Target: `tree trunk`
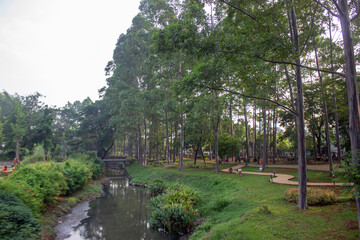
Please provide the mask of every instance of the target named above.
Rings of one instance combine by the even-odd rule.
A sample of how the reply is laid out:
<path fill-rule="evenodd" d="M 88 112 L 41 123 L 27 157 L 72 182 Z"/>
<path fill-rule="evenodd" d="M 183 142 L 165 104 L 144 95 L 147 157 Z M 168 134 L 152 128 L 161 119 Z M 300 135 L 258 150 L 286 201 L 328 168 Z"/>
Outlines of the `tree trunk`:
<path fill-rule="evenodd" d="M 218 135 L 220 116 L 218 102 L 218 97 L 214 89 L 213 94 L 213 112 L 215 116 L 216 114 L 216 119 L 214 119 L 213 126 L 214 133 L 214 137 L 215 157 L 215 173 L 219 173 L 220 172 L 219 168 L 218 149 Z"/>
<path fill-rule="evenodd" d="M 263 107 L 263 138 L 263 152 L 262 167 L 262 171 L 265 171 L 266 164 L 267 158 L 267 142 L 266 125 L 266 109 L 264 105 Z"/>
<path fill-rule="evenodd" d="M 183 99 L 181 99 L 180 112 L 180 156 L 179 167 L 179 171 L 183 171 L 183 164 L 184 146 L 184 126 L 183 117 L 184 119 L 183 112 Z M 180 61 L 179 68 L 179 77 L 181 81 L 182 66 Z M 181 96 L 180 96 L 181 98 L 183 97 Z"/>
<path fill-rule="evenodd" d="M 153 128 L 152 123 L 149 128 L 149 159 L 151 160 L 153 157 L 153 137 L 154 133 L 153 132 Z"/>
<path fill-rule="evenodd" d="M 233 135 L 233 129 L 232 114 L 232 101 L 230 98 L 229 109 L 229 133 L 232 137 Z"/>
<path fill-rule="evenodd" d="M 132 159 L 133 155 L 133 135 L 132 132 L 129 136 L 128 141 L 129 141 L 128 146 L 129 155 Z"/>
<path fill-rule="evenodd" d="M 143 166 L 144 164 L 142 158 L 142 140 L 141 127 L 139 123 L 138 126 L 138 136 L 139 134 L 138 139 L 138 160 Z"/>
<path fill-rule="evenodd" d="M 344 49 L 345 63 L 345 73 L 347 92 L 348 97 L 349 115 L 349 132 L 351 144 L 352 162 L 355 169 L 359 164 L 359 159 L 360 139 L 360 114 L 359 93 L 356 73 L 356 69 L 353 43 L 352 34 L 350 26 L 349 12 L 347 2 L 346 0 L 338 0 L 338 4 L 341 10 L 340 16 L 340 20 L 343 38 Z M 360 232 L 360 200 L 359 196 L 360 192 L 360 186 L 357 184 L 355 184 L 355 191 L 358 217 L 359 227 Z"/>
<path fill-rule="evenodd" d="M 335 120 L 336 138 L 337 154 L 337 158 L 339 162 L 340 163 L 342 159 L 342 154 L 341 150 L 340 141 L 339 124 L 338 115 L 337 103 L 335 93 L 335 88 L 333 91 L 334 113 L 335 113 Z"/>
<path fill-rule="evenodd" d="M 338 111 L 336 98 L 335 93 L 335 86 L 333 89 L 333 100 L 334 108 L 335 120 L 336 138 L 337 154 L 337 158 L 340 164 L 342 157 L 342 156 L 340 144 L 339 122 L 338 119 Z M 332 34 L 332 26 L 331 15 L 329 12 L 329 27 L 330 45 L 330 56 L 331 66 L 331 70 L 334 71 L 333 62 L 333 53 Z M 334 74 L 332 74 L 332 79 L 334 78 Z"/>
<path fill-rule="evenodd" d="M 273 112 L 274 110 L 273 126 L 273 164 L 275 164 L 275 162 L 277 155 L 276 157 L 277 147 L 276 141 L 277 139 L 277 119 L 276 110 L 275 106 Z"/>
<path fill-rule="evenodd" d="M 213 152 L 212 154 L 212 148 L 210 143 L 209 145 L 209 154 L 210 152 L 209 160 L 212 161 L 212 156 Z"/>
<path fill-rule="evenodd" d="M 159 136 L 159 129 L 158 128 L 156 134 L 157 132 L 156 146 L 156 161 L 159 162 L 159 140 L 158 142 Z"/>
<path fill-rule="evenodd" d="M 248 128 L 247 111 L 246 104 L 244 104 L 244 114 L 245 120 L 246 140 L 246 151 L 245 162 L 246 166 L 248 165 L 249 153 L 249 133 Z"/>
<path fill-rule="evenodd" d="M 146 119 L 144 115 L 144 157 L 143 162 L 146 167 L 147 164 L 147 128 Z"/>
<path fill-rule="evenodd" d="M 20 143 L 20 139 L 18 136 L 16 139 L 16 144 L 15 155 L 18 161 L 20 161 L 19 155 Z"/>
<path fill-rule="evenodd" d="M 165 117 L 166 133 L 166 140 L 165 155 L 166 160 L 167 164 L 168 166 L 170 162 L 169 161 L 169 133 L 168 122 L 168 118 L 167 109 L 165 112 Z"/>
<path fill-rule="evenodd" d="M 325 97 L 325 92 L 322 79 L 322 76 L 319 70 L 319 64 L 318 60 L 317 49 L 316 41 L 314 38 L 315 44 L 315 57 L 317 69 L 318 74 L 320 83 L 321 93 L 323 104 L 323 108 L 325 120 L 325 129 L 326 139 L 327 153 L 329 164 L 330 171 L 330 175 L 332 175 L 333 169 L 332 163 L 331 146 L 330 138 L 329 127 L 328 112 L 327 105 Z"/>
<path fill-rule="evenodd" d="M 173 161 L 175 164 L 176 158 L 176 154 L 177 150 L 175 146 L 175 144 L 173 144 L 173 152 L 174 150 L 173 155 Z M 177 127 L 178 127 L 176 122 L 175 121 L 174 132 L 175 132 L 174 141 L 175 143 L 177 140 Z"/>
<path fill-rule="evenodd" d="M 183 111 L 182 109 L 183 105 L 181 100 L 180 121 L 180 158 L 179 167 L 179 171 L 183 171 L 183 163 L 184 147 L 184 132 L 183 115 Z"/>
<path fill-rule="evenodd" d="M 253 156 L 254 160 L 256 157 L 256 105 L 254 105 L 254 109 L 253 118 L 254 119 L 253 124 Z"/>
<path fill-rule="evenodd" d="M 295 62 L 298 64 L 295 68 L 296 75 L 297 97 L 297 106 L 296 110 L 297 114 L 297 128 L 298 150 L 298 170 L 299 194 L 298 209 L 307 209 L 307 183 L 306 160 L 305 132 L 304 114 L 304 110 L 303 95 L 303 88 L 301 72 L 300 64 L 299 39 L 296 20 L 296 15 L 294 5 L 294 1 L 292 0 L 290 5 L 292 5 L 290 10 L 292 31 L 293 38 L 293 42 L 295 46 L 295 52 L 296 58 Z"/>
<path fill-rule="evenodd" d="M 201 153 L 201 157 L 204 163 L 205 168 L 206 166 L 206 160 L 203 153 L 202 146 L 200 148 Z"/>

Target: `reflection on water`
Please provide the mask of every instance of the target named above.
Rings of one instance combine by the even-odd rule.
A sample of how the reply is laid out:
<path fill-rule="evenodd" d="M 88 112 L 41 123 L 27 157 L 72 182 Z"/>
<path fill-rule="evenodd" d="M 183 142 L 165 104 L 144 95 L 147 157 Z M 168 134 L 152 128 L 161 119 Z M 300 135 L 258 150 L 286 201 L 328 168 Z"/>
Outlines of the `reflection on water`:
<path fill-rule="evenodd" d="M 105 195 L 101 198 L 90 202 L 90 208 L 88 212 L 89 217 L 81 221 L 81 223 L 75 228 L 68 239 L 108 239 L 106 240 L 121 239 L 128 240 L 135 239 L 148 240 L 152 239 L 156 240 L 167 239 L 171 239 L 171 237 L 158 232 L 150 228 L 148 220 L 150 216 L 149 210 L 145 207 L 149 200 L 149 194 L 143 189 L 137 188 L 130 186 L 126 178 L 112 179 L 109 184 L 105 187 Z"/>

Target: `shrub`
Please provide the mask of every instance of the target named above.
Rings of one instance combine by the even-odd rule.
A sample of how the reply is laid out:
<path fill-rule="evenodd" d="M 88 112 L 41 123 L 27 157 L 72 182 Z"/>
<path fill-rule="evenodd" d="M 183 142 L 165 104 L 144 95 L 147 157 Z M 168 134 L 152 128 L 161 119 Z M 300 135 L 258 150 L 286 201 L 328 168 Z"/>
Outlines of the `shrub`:
<path fill-rule="evenodd" d="M 169 202 L 172 203 L 182 203 L 183 201 L 187 202 L 192 205 L 194 205 L 199 201 L 199 197 L 195 191 L 184 185 L 179 183 L 170 187 L 166 194 L 166 196 Z"/>
<path fill-rule="evenodd" d="M 328 189 L 314 188 L 308 188 L 307 193 L 307 202 L 309 206 L 320 205 L 326 205 L 332 203 L 336 201 L 336 196 L 334 192 Z M 299 194 L 299 189 L 297 188 L 291 188 L 287 190 L 286 190 L 284 194 L 285 198 L 288 202 L 293 202 L 297 203 L 298 202 Z"/>
<path fill-rule="evenodd" d="M 25 185 L 28 189 L 27 191 L 33 192 L 36 198 L 39 198 L 43 203 L 47 203 L 51 202 L 58 196 L 66 191 L 67 186 L 64 175 L 58 170 L 55 163 L 37 163 L 32 165 L 23 166 L 12 174 L 7 177 L 6 181 L 18 183 Z"/>
<path fill-rule="evenodd" d="M 166 187 L 162 180 L 163 179 L 156 178 L 150 183 L 149 188 L 150 193 L 152 197 L 155 197 L 159 195 L 163 194 L 166 189 Z"/>
<path fill-rule="evenodd" d="M 151 215 L 150 222 L 152 227 L 157 228 L 161 228 L 165 231 L 171 233 L 185 233 L 189 231 L 194 224 L 198 216 L 198 210 L 194 209 L 194 205 L 199 199 L 196 193 L 192 190 L 180 184 L 176 184 L 178 185 L 173 186 L 167 190 L 166 194 L 157 196 L 156 198 L 151 198 L 149 207 L 151 210 Z"/>
<path fill-rule="evenodd" d="M 64 194 L 68 194 L 78 189 L 91 179 L 92 175 L 92 170 L 87 166 L 92 165 L 82 160 L 69 159 L 64 163 L 53 163 L 43 162 L 22 166 L 2 181 L 0 183 L 0 189 L 14 194 L 33 211 L 34 214 L 37 214 L 44 210 L 47 203 L 53 202 L 57 196 Z"/>
<path fill-rule="evenodd" d="M 41 231 L 41 227 L 39 222 L 32 214 L 29 208 L 12 194 L 4 191 L 0 190 L 0 200 L 1 198 L 0 207 L 0 238 L 5 240 L 16 239 L 38 239 Z"/>
<path fill-rule="evenodd" d="M 94 179 L 99 177 L 103 172 L 103 170 L 105 166 L 105 164 L 102 159 L 97 157 L 98 158 L 95 158 L 92 168 L 93 176 Z"/>
<path fill-rule="evenodd" d="M 43 202 L 32 189 L 33 188 L 26 183 L 22 182 L 18 182 L 3 180 L 5 181 L 0 181 L 0 190 L 2 190 L 13 194 L 18 198 L 32 210 L 33 214 L 34 214 L 38 215 L 43 207 L 44 206 Z"/>
<path fill-rule="evenodd" d="M 92 175 L 92 173 L 90 169 L 87 165 L 80 161 L 75 159 L 68 159 L 64 164 L 60 165 L 60 170 L 62 173 L 66 178 L 67 190 L 66 188 L 65 194 L 69 194 L 82 187 L 85 183 L 91 179 Z"/>
<path fill-rule="evenodd" d="M 153 209 L 151 218 L 150 222 L 153 227 L 158 227 L 163 229 L 167 232 L 172 233 L 180 233 L 189 232 L 197 218 L 197 209 L 194 209 L 184 202 L 179 204 L 164 203 L 161 207 Z"/>

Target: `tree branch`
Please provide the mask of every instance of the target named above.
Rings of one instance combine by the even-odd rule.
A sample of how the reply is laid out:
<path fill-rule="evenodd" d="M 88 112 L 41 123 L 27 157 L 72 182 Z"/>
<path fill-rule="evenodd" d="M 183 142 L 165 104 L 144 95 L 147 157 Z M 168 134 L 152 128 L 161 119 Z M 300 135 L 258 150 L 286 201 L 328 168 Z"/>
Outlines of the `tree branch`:
<path fill-rule="evenodd" d="M 208 87 L 209 86 L 205 87 L 211 90 L 222 91 L 223 91 L 237 95 L 241 96 L 242 97 L 253 99 L 255 99 L 259 100 L 266 101 L 273 103 L 278 106 L 286 110 L 290 113 L 296 116 L 296 112 L 289 108 L 281 104 L 276 101 L 270 99 L 259 97 L 246 95 L 241 93 L 226 89 L 222 88 L 216 88 Z"/>
<path fill-rule="evenodd" d="M 301 56 L 306 46 L 311 34 L 313 27 L 314 23 L 314 19 L 319 3 L 317 3 L 317 5 L 315 7 L 314 12 L 311 18 L 311 26 L 307 37 L 300 52 L 300 56 Z"/>
<path fill-rule="evenodd" d="M 331 9 L 323 4 L 318 0 L 315 0 L 318 4 L 324 8 L 329 12 L 330 12 L 330 14 L 338 18 L 340 18 L 340 16 L 332 11 Z"/>
<path fill-rule="evenodd" d="M 284 64 L 288 65 L 297 66 L 307 69 L 315 71 L 318 71 L 331 74 L 335 74 L 345 78 L 345 74 L 328 70 L 317 69 L 312 67 L 309 67 L 304 65 L 291 62 L 282 61 L 278 61 L 266 59 L 261 57 L 256 57 L 255 55 L 255 58 L 269 63 L 280 64 Z M 232 51 L 219 50 L 215 50 L 213 51 L 224 53 L 234 54 L 241 55 L 245 55 L 244 53 Z"/>
<path fill-rule="evenodd" d="M 344 14 L 342 10 L 336 1 L 337 0 L 332 0 L 332 1 L 341 15 L 344 16 Z"/>
<path fill-rule="evenodd" d="M 359 18 L 360 16 L 360 12 L 358 13 L 352 18 L 351 18 L 350 22 L 352 22 Z"/>
<path fill-rule="evenodd" d="M 259 23 L 261 22 L 254 17 L 240 8 L 235 6 L 228 2 L 223 0 L 218 0 L 221 2 L 239 11 L 243 13 L 249 17 L 253 20 L 257 22 L 258 23 Z"/>

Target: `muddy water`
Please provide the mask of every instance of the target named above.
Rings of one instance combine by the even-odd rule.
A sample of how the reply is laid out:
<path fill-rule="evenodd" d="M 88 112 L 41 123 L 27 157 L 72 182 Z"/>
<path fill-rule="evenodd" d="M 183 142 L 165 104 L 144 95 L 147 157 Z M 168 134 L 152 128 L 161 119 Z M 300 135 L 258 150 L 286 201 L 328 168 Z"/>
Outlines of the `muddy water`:
<path fill-rule="evenodd" d="M 119 179 L 112 179 L 105 188 L 105 195 L 99 199 L 81 204 L 74 208 L 72 212 L 61 219 L 63 223 L 56 226 L 55 230 L 57 233 L 57 239 L 74 239 L 78 240 L 85 239 L 100 239 L 113 240 L 122 239 L 127 240 L 136 239 L 147 240 L 154 239 L 152 240 L 172 239 L 172 238 L 150 228 L 148 220 L 151 216 L 146 206 L 149 200 L 149 194 L 143 189 L 129 186 L 127 178 L 121 178 Z"/>

